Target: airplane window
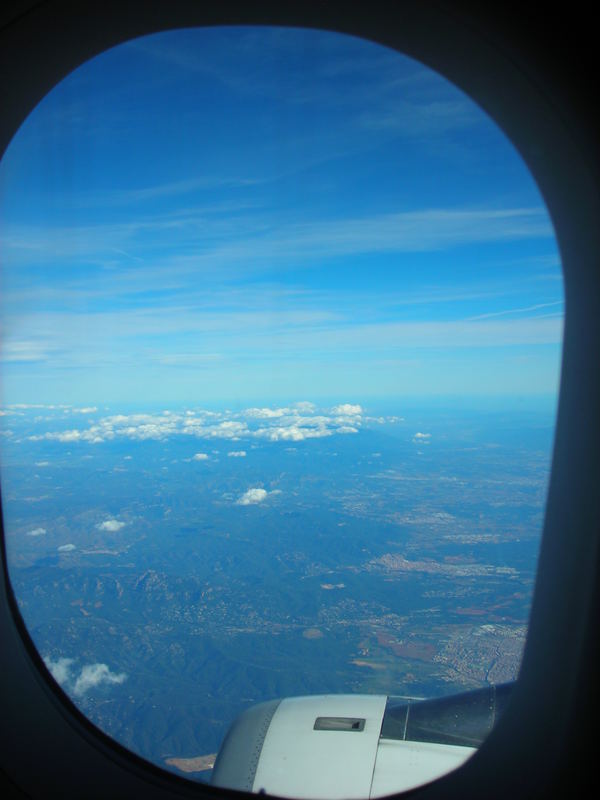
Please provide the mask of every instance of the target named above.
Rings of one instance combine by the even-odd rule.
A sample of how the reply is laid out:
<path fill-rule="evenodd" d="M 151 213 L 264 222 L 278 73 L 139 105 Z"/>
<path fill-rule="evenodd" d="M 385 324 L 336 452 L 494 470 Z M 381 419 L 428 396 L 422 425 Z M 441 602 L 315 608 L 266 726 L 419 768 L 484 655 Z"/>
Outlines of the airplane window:
<path fill-rule="evenodd" d="M 563 284 L 554 231 L 537 187 L 515 149 L 483 111 L 441 76 L 408 57 L 361 39 L 325 31 L 258 27 L 213 27 L 162 32 L 122 44 L 85 63 L 54 88 L 25 121 L 0 163 L 1 242 L 0 459 L 3 516 L 10 577 L 22 618 L 52 677 L 95 726 L 150 762 L 196 781 L 291 797 L 372 798 L 420 784 L 459 766 L 483 740 L 509 700 L 526 637 L 550 466 L 562 342 Z"/>

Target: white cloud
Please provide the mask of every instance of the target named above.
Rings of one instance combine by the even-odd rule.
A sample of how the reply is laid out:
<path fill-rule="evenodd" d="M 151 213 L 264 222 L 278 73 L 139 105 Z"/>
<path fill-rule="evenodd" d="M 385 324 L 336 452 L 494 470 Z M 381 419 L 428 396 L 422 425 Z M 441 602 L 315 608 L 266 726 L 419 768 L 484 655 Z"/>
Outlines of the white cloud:
<path fill-rule="evenodd" d="M 44 656 L 44 663 L 56 681 L 68 691 L 78 696 L 101 684 L 121 684 L 129 677 L 124 673 L 114 673 L 107 664 L 99 663 L 84 665 L 78 673 L 71 668 L 76 659 L 62 657 L 54 660 L 49 656 Z"/>
<path fill-rule="evenodd" d="M 294 409 L 301 413 L 312 413 L 316 410 L 316 406 L 314 403 L 307 401 L 300 401 L 295 403 L 294 404 Z"/>
<path fill-rule="evenodd" d="M 113 673 L 107 665 L 103 663 L 97 663 L 84 666 L 75 682 L 73 689 L 74 694 L 78 696 L 101 684 L 122 684 L 128 676 L 124 673 Z"/>
<path fill-rule="evenodd" d="M 73 408 L 72 410 L 74 413 L 85 414 L 95 413 L 97 411 L 97 407 L 95 406 L 93 407 Z"/>
<path fill-rule="evenodd" d="M 358 404 L 353 404 L 345 403 L 333 407 L 331 410 L 332 413 L 337 416 L 351 416 L 362 415 L 363 411 L 362 407 Z"/>
<path fill-rule="evenodd" d="M 239 451 L 231 451 L 227 453 L 228 457 L 241 458 L 246 457 L 247 453 L 243 450 Z"/>
<path fill-rule="evenodd" d="M 105 521 L 96 525 L 96 529 L 104 531 L 115 532 L 119 530 L 124 527 L 127 523 L 114 519 L 109 519 Z"/>
<path fill-rule="evenodd" d="M 236 439 L 248 433 L 247 424 L 231 420 L 226 420 L 208 429 L 208 436 L 211 438 L 221 438 Z"/>
<path fill-rule="evenodd" d="M 44 527 L 39 527 L 27 532 L 27 535 L 30 536 L 35 537 L 39 536 L 47 534 L 46 533 L 46 529 L 42 528 Z"/>
<path fill-rule="evenodd" d="M 264 501 L 270 493 L 262 488 L 250 488 L 235 502 L 239 505 L 245 505 L 258 504 Z"/>
<path fill-rule="evenodd" d="M 297 441 L 334 435 L 356 433 L 364 421 L 362 408 L 359 404 L 345 403 L 334 406 L 329 412 L 319 414 L 315 405 L 307 401 L 301 401 L 289 407 L 253 407 L 238 412 L 230 411 L 219 412 L 202 410 L 153 414 L 142 413 L 111 415 L 90 421 L 88 429 L 74 429 L 48 432 L 29 436 L 30 441 L 51 440 L 65 443 L 84 442 L 93 444 L 121 439 L 138 440 L 167 440 L 173 436 L 188 435 L 197 439 L 239 441 L 243 439 L 259 438 L 274 442 L 283 441 Z M 203 453 L 197 453 L 193 460 L 206 460 Z"/>
<path fill-rule="evenodd" d="M 309 438 L 319 438 L 332 435 L 332 431 L 325 428 L 305 428 L 296 424 L 291 424 L 287 427 L 282 426 L 265 428 L 261 428 L 255 431 L 253 435 L 260 438 L 264 438 L 272 442 L 281 441 L 302 441 Z"/>
<path fill-rule="evenodd" d="M 418 432 L 413 436 L 412 442 L 416 444 L 430 444 L 431 434 Z"/>
<path fill-rule="evenodd" d="M 44 467 L 49 466 L 50 462 L 46 461 L 38 461 L 40 462 L 35 462 L 35 466 L 38 467 Z"/>
<path fill-rule="evenodd" d="M 74 544 L 70 543 L 57 547 L 59 552 L 68 552 L 72 551 L 77 548 Z"/>
<path fill-rule="evenodd" d="M 70 666 L 74 663 L 74 659 L 68 658 L 59 658 L 54 662 L 49 656 L 45 656 L 43 660 L 47 668 L 57 683 L 62 686 L 64 684 L 70 679 Z"/>
<path fill-rule="evenodd" d="M 79 441 L 82 437 L 82 432 L 76 429 L 60 432 L 53 435 L 46 434 L 43 438 L 54 439 L 61 442 L 68 442 Z M 41 438 L 40 436 L 35 438 Z"/>
<path fill-rule="evenodd" d="M 290 413 L 290 408 L 277 408 L 273 409 L 269 408 L 250 408 L 245 411 L 246 417 L 261 419 L 267 419 L 278 418 Z"/>
<path fill-rule="evenodd" d="M 201 461 L 208 460 L 209 458 L 208 454 L 204 453 L 197 453 L 193 456 L 192 460 L 197 461 Z"/>

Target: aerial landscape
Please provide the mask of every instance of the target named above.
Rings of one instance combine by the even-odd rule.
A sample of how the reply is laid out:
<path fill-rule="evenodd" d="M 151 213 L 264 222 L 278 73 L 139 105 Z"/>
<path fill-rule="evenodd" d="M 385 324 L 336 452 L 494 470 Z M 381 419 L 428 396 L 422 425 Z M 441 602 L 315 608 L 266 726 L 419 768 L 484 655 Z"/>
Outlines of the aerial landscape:
<path fill-rule="evenodd" d="M 0 471 L 5 551 L 16 603 L 37 650 L 57 684 L 95 725 L 135 753 L 177 774 L 205 782 L 229 726 L 244 709 L 267 699 L 321 693 L 360 693 L 434 698 L 516 679 L 525 646 L 550 472 L 560 368 L 564 297 L 559 253 L 545 203 L 516 150 L 486 113 L 442 76 L 402 54 L 340 33 L 279 28 L 216 27 L 163 32 L 124 43 L 83 64 L 43 98 L 16 135 L 0 164 L 0 318 Z"/>
<path fill-rule="evenodd" d="M 274 697 L 311 693 L 360 692 L 432 697 L 516 678 L 526 634 L 548 475 L 553 420 L 529 413 L 440 415 L 434 411 L 370 416 L 360 405 L 346 403 L 324 410 L 302 401 L 288 408 L 250 408 L 237 413 L 200 411 L 102 415 L 90 409 L 6 409 L 12 432 L 3 451 L 2 480 L 6 542 L 19 608 L 52 674 L 97 725 L 149 760 L 189 770 L 186 760 L 215 754 L 229 723 L 245 706 Z"/>

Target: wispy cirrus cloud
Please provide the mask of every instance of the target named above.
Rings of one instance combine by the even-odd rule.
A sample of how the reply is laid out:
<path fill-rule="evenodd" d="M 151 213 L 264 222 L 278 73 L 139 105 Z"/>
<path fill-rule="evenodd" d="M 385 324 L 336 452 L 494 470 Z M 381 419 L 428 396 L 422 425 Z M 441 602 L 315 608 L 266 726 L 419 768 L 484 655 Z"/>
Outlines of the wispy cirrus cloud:
<path fill-rule="evenodd" d="M 0 238 L 8 260 L 29 254 L 45 261 L 61 258 L 96 258 L 110 248 L 131 249 L 142 257 L 148 252 L 155 261 L 157 248 L 168 248 L 169 258 L 197 246 L 194 264 L 196 270 L 232 267 L 236 271 L 259 263 L 262 271 L 269 265 L 277 269 L 301 259 L 306 264 L 325 258 L 389 252 L 403 253 L 432 252 L 464 245 L 553 238 L 553 230 L 546 211 L 541 207 L 489 208 L 433 208 L 327 220 L 320 219 L 266 226 L 264 216 L 250 216 L 245 219 L 208 225 L 203 217 L 190 215 L 169 218 L 149 216 L 126 222 L 64 227 L 42 227 L 31 225 L 6 225 Z M 173 246 L 173 231 L 177 231 L 177 246 Z"/>
<path fill-rule="evenodd" d="M 185 425 L 185 434 L 207 439 L 297 441 L 360 430 L 353 415 L 316 414 L 286 407 L 286 400 L 260 423 L 261 403 L 306 392 L 312 397 L 359 396 L 400 390 L 441 392 L 466 385 L 456 366 L 467 361 L 474 389 L 491 354 L 481 348 L 521 348 L 523 355 L 542 354 L 539 374 L 521 368 L 513 381 L 497 380 L 514 391 L 553 389 L 550 351 L 557 354 L 562 332 L 560 312 L 544 321 L 541 312 L 559 297 L 559 260 L 551 222 L 530 175 L 485 114 L 452 84 L 417 62 L 371 43 L 321 31 L 231 28 L 174 31 L 133 41 L 104 55 L 105 72 L 88 62 L 33 112 L 12 146 L 15 162 L 5 168 L 7 209 L 0 236 L 3 258 L 1 359 L 3 385 L 21 399 L 36 398 L 40 386 L 50 399 L 68 385 L 73 403 L 130 402 L 140 397 L 225 399 L 238 396 L 241 385 L 258 416 L 232 416 Z M 181 420 L 128 419 L 127 426 L 105 416 L 86 427 L 74 414 L 70 426 L 38 434 L 56 442 L 102 442 L 115 437 L 158 439 L 183 431 Z M 68 153 L 70 176 L 46 166 Z M 516 360 L 502 353 L 507 377 Z"/>
<path fill-rule="evenodd" d="M 512 308 L 481 314 L 467 319 L 468 322 L 477 321 L 484 319 L 488 319 L 492 317 L 505 316 L 520 314 L 525 314 L 542 309 L 555 308 L 557 312 L 552 316 L 562 316 L 562 313 L 558 311 L 557 307 L 565 305 L 563 300 L 556 301 L 541 303 L 519 308 Z M 541 317 L 537 316 L 534 318 L 538 319 Z"/>
<path fill-rule="evenodd" d="M 0 361 L 8 363 L 22 363 L 46 361 L 49 357 L 53 357 L 56 353 L 56 349 L 49 346 L 43 342 L 32 340 L 28 341 L 16 340 L 8 338 L 2 344 L 0 348 Z"/>
<path fill-rule="evenodd" d="M 27 323 L 37 336 L 47 338 L 49 345 L 34 351 L 35 359 L 53 368 L 99 368 L 107 369 L 120 365 L 138 368 L 160 364 L 169 369 L 186 370 L 200 369 L 209 372 L 227 369 L 238 362 L 307 359 L 322 360 L 325 354 L 391 353 L 398 349 L 473 348 L 559 344 L 562 340 L 563 320 L 559 302 L 547 306 L 557 308 L 557 313 L 543 315 L 538 312 L 545 304 L 539 304 L 528 313 L 523 306 L 518 311 L 501 311 L 460 319 L 404 319 L 401 311 L 396 315 L 400 320 L 371 321 L 367 319 L 328 313 L 315 314 L 283 313 L 264 314 L 239 312 L 215 314 L 199 314 L 192 308 L 138 310 L 98 313 L 91 316 L 72 314 L 41 314 L 28 319 Z M 10 339 L 0 351 L 0 360 L 8 364 L 18 360 L 5 349 L 10 346 Z M 144 337 L 151 337 L 152 345 L 144 343 Z M 79 335 L 85 326 L 86 338 Z M 161 337 L 154 344 L 158 331 Z"/>
<path fill-rule="evenodd" d="M 470 104 L 463 99 L 454 97 L 442 100 L 435 100 L 430 102 L 402 101 L 390 102 L 388 106 L 371 111 L 361 113 L 360 122 L 368 130 L 392 133 L 407 137 L 434 135 L 438 136 L 452 131 L 467 128 L 479 121 L 479 116 Z"/>
<path fill-rule="evenodd" d="M 83 203 L 87 206 L 98 206 L 117 207 L 123 205 L 134 205 L 148 201 L 198 193 L 200 191 L 230 188 L 244 188 L 254 186 L 264 181 L 259 178 L 247 177 L 229 177 L 215 175 L 167 181 L 162 183 L 97 194 Z M 213 213 L 237 211 L 251 207 L 257 204 L 248 201 L 225 201 L 205 206 L 199 209 L 202 213 Z"/>

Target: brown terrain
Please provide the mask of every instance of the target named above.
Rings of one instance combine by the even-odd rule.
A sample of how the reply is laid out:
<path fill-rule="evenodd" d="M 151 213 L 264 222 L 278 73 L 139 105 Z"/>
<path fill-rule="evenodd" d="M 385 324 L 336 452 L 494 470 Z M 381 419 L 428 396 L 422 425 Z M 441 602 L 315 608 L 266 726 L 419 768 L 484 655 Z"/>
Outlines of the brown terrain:
<path fill-rule="evenodd" d="M 171 766 L 175 767 L 181 771 L 187 773 L 202 772 L 213 768 L 217 754 L 216 753 L 188 758 L 171 758 L 165 759 L 165 762 Z"/>

